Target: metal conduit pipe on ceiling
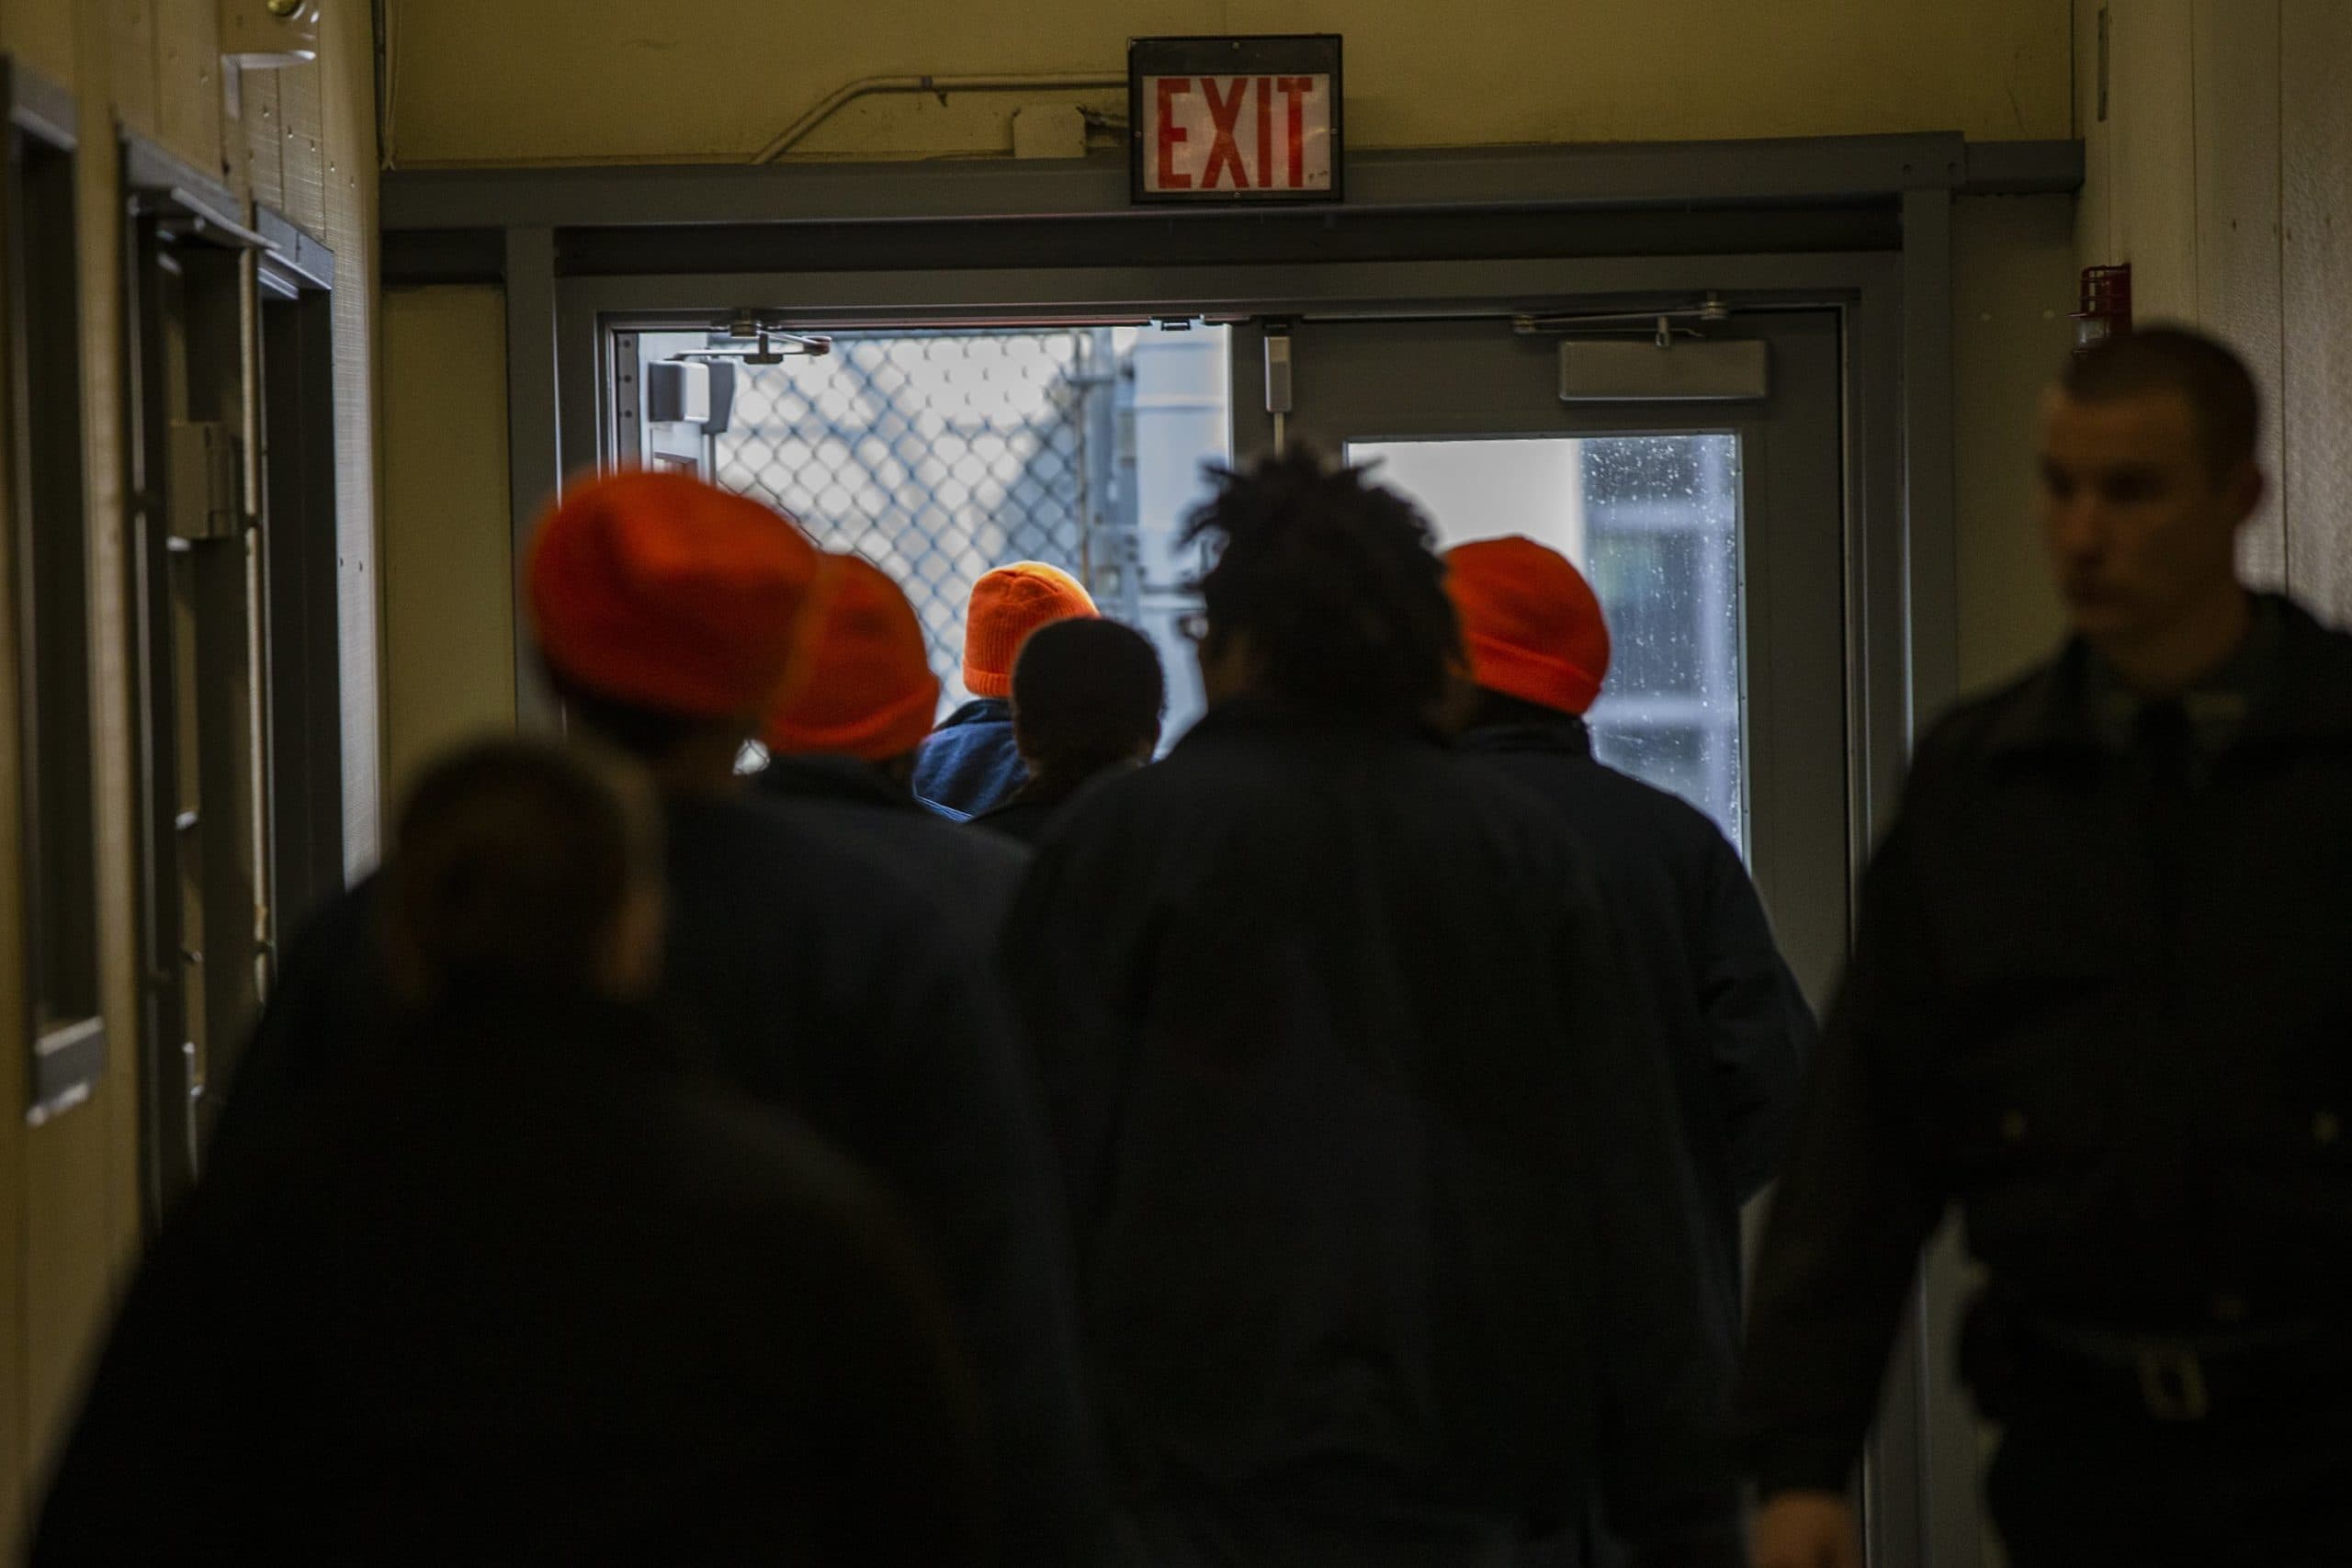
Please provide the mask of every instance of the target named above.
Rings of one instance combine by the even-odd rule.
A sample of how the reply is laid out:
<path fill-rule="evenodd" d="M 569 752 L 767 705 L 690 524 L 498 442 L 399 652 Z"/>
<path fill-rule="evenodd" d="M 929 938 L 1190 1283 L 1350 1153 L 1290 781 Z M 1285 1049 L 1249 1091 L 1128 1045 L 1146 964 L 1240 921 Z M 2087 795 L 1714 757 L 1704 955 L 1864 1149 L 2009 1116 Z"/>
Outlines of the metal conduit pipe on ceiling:
<path fill-rule="evenodd" d="M 909 74 L 870 76 L 847 84 L 811 107 L 752 158 L 752 164 L 769 164 L 783 157 L 848 104 L 867 96 L 888 95 L 931 95 L 944 100 L 953 93 L 1123 90 L 1127 85 L 1126 75 L 1041 73 L 1026 73 L 947 75 Z"/>

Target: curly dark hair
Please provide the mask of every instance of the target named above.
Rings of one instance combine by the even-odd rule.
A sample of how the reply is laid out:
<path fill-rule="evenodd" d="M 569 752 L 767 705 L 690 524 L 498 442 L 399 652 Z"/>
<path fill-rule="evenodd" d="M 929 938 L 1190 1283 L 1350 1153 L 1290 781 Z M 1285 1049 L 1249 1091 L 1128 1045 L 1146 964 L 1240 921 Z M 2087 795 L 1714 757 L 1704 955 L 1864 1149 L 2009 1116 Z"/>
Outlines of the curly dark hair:
<path fill-rule="evenodd" d="M 1239 635 L 1260 661 L 1271 694 L 1303 708 L 1410 723 L 1427 719 L 1442 701 L 1460 646 L 1458 626 L 1428 519 L 1404 495 L 1372 481 L 1367 469 L 1333 463 L 1314 451 L 1295 448 L 1238 470 L 1214 469 L 1216 493 L 1187 516 L 1185 542 L 1211 541 L 1216 561 L 1194 585 L 1204 600 L 1210 644 Z"/>

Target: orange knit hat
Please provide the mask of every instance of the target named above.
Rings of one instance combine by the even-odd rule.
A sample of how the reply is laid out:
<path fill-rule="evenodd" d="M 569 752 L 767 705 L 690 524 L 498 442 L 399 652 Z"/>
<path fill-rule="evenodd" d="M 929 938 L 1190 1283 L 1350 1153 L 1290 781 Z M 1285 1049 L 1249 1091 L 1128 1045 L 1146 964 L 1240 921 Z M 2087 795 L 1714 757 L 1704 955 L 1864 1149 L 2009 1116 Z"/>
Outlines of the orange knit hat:
<path fill-rule="evenodd" d="M 916 614 L 899 587 L 887 574 L 860 557 L 842 555 L 822 605 L 812 609 L 806 671 L 770 718 L 763 740 L 778 754 L 842 754 L 878 763 L 911 751 L 932 730 L 942 684 L 929 667 L 925 635 Z"/>
<path fill-rule="evenodd" d="M 1008 697 L 1011 693 L 1012 675 L 1022 644 L 1041 626 L 1062 619 L 1096 617 L 1098 611 L 1087 590 L 1069 573 L 1041 562 L 1022 562 L 990 570 L 977 582 L 970 596 L 967 620 L 964 683 L 976 697 Z"/>
<path fill-rule="evenodd" d="M 1582 573 L 1560 553 L 1523 536 L 1463 544 L 1447 552 L 1448 587 L 1457 611 L 1474 680 L 1478 686 L 1555 710 L 1581 716 L 1597 699 L 1609 667 L 1611 641 L 1599 600 Z"/>
<path fill-rule="evenodd" d="M 678 472 L 627 471 L 573 486 L 541 519 L 529 556 L 528 604 L 543 655 L 556 674 L 600 695 L 669 713 L 715 718 L 760 713 L 774 701 L 793 660 L 796 621 L 818 577 L 823 557 L 789 519 L 765 506 Z"/>

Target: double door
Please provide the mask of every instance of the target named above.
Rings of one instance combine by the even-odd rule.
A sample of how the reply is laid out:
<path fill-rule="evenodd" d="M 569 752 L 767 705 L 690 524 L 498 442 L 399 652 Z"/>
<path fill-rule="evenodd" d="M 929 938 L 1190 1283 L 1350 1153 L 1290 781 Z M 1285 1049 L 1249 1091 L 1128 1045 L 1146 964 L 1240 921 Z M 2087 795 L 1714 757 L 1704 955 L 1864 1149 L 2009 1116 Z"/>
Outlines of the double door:
<path fill-rule="evenodd" d="M 942 323 L 934 312 L 762 310 L 767 342 L 736 325 L 745 312 L 690 308 L 692 283 L 598 284 L 576 309 L 597 327 L 579 439 L 607 461 L 689 468 L 793 510 L 830 546 L 867 552 L 905 583 L 932 633 L 935 664 L 952 677 L 969 576 L 1007 558 L 1038 555 L 1078 571 L 1160 647 L 1170 675 L 1170 734 L 1180 734 L 1201 703 L 1182 627 L 1200 558 L 1180 542 L 1184 515 L 1204 496 L 1203 464 L 1239 463 L 1294 442 L 1371 464 L 1430 513 L 1442 544 L 1520 533 L 1559 547 L 1595 581 L 1614 634 L 1614 671 L 1591 716 L 1602 758 L 1690 801 L 1715 820 L 1749 863 L 1789 959 L 1816 1007 L 1826 1004 L 1849 947 L 1854 874 L 1899 766 L 1912 662 L 1936 652 L 1907 644 L 1922 604 L 1906 595 L 1904 494 L 1889 444 L 1902 401 L 1889 388 L 1885 305 L 1866 276 L 1858 298 L 1729 299 L 1632 317 L 1619 296 L 1550 297 L 1547 319 L 1521 318 L 1506 303 L 1286 311 L 1054 303 Z M 1939 1246 L 1897 1362 L 1865 1490 L 1874 1561 L 1973 1559 L 1976 1431 L 1950 1374 L 1949 1324 L 1967 1281 L 1950 1246 Z M 786 342 L 786 329 L 831 334 L 825 353 Z M 706 363 L 709 372 L 655 368 L 666 360 Z"/>
<path fill-rule="evenodd" d="M 1593 581 L 1613 633 L 1612 670 L 1589 718 L 1603 760 L 1686 798 L 1712 817 L 1750 862 L 1792 964 L 1816 1000 L 1825 998 L 1846 951 L 1849 877 L 1839 316 L 1818 310 L 1636 322 L 1506 317 L 1251 322 L 1235 329 L 1232 357 L 1235 450 L 1243 458 L 1296 442 L 1366 465 L 1422 504 L 1443 546 L 1520 534 L 1561 549 Z"/>

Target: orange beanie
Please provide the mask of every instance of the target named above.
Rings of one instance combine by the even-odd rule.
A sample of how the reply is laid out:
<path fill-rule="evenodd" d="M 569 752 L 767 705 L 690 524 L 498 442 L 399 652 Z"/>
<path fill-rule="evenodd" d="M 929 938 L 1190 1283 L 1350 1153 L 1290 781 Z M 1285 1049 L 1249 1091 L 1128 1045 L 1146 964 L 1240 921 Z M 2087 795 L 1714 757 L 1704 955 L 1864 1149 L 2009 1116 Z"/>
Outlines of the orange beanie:
<path fill-rule="evenodd" d="M 896 582 L 863 558 L 842 555 L 822 606 L 813 615 L 805 672 L 769 720 L 763 741 L 775 753 L 850 755 L 874 763 L 911 751 L 932 730 L 942 684 L 929 667 L 925 634 L 915 613 Z"/>
<path fill-rule="evenodd" d="M 1456 608 L 1474 679 L 1478 686 L 1555 710 L 1581 716 L 1598 697 L 1611 659 L 1609 631 L 1599 601 L 1587 579 L 1561 554 L 1523 536 L 1463 544 L 1447 552 L 1448 588 Z"/>
<path fill-rule="evenodd" d="M 825 558 L 789 519 L 765 506 L 678 472 L 627 471 L 573 486 L 539 523 L 528 561 L 528 601 L 538 641 L 551 671 L 594 694 L 663 712 L 712 718 L 760 713 L 774 701 L 794 658 L 795 625 Z"/>
<path fill-rule="evenodd" d="M 966 633 L 964 682 L 976 697 L 1006 697 L 1011 694 L 1012 675 L 1022 644 L 1041 626 L 1064 619 L 1095 617 L 1099 612 L 1085 587 L 1067 572 L 1044 563 L 1023 562 L 990 570 L 977 582 L 969 598 Z"/>

